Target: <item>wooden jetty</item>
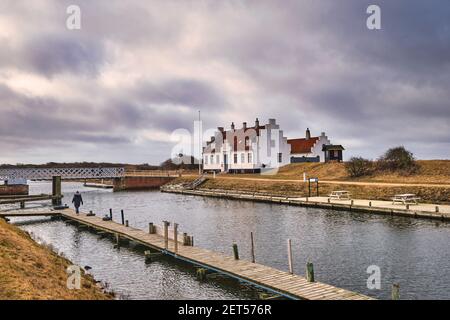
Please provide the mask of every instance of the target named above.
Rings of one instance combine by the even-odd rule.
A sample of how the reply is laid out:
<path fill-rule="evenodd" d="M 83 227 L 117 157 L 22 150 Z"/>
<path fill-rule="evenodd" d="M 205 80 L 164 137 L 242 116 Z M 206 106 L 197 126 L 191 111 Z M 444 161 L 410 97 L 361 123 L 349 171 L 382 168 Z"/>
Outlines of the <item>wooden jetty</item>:
<path fill-rule="evenodd" d="M 165 223 L 163 228 L 155 226 L 150 222 L 148 232 L 128 226 L 128 221 L 124 222 L 122 213 L 122 224 L 110 220 L 106 221 L 100 217 L 83 214 L 77 215 L 73 209 L 55 210 L 53 215 L 59 215 L 64 218 L 95 230 L 113 235 L 119 246 L 121 238 L 133 241 L 165 254 L 192 264 L 199 267 L 199 271 L 217 272 L 275 294 L 292 299 L 319 300 L 372 300 L 374 298 L 319 282 L 312 282 L 310 275 L 306 278 L 301 276 L 256 263 L 238 259 L 237 247 L 233 246 L 235 256 L 229 256 L 209 250 L 193 246 L 193 241 L 187 241 L 186 235 L 179 235 L 176 224 L 173 230 L 169 231 L 169 223 Z M 0 216 L 25 216 L 25 211 L 3 212 Z M 32 215 L 32 212 L 27 214 Z"/>
<path fill-rule="evenodd" d="M 252 201 L 279 204 L 318 208 L 343 211 L 360 212 L 384 215 L 431 219 L 445 221 L 450 221 L 450 205 L 445 205 L 420 204 L 418 205 L 402 205 L 394 204 L 390 201 L 356 199 L 342 200 L 331 200 L 327 197 L 293 197 L 253 192 L 249 192 L 233 190 L 209 189 L 200 189 L 190 190 L 165 187 L 160 189 L 162 192 L 175 193 L 187 195 L 202 196 L 238 200 Z"/>

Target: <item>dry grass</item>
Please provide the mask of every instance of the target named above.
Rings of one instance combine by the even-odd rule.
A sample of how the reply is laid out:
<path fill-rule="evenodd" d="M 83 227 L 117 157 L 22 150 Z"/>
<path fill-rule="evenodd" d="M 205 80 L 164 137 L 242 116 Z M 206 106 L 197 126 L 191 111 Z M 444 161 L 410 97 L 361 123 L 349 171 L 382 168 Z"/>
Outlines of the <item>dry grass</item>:
<path fill-rule="evenodd" d="M 447 204 L 450 203 L 450 188 L 434 187 L 400 186 L 402 187 L 382 186 L 358 185 L 347 185 L 320 183 L 319 188 L 319 195 L 324 196 L 329 194 L 334 190 L 347 190 L 352 193 L 353 198 L 358 199 L 385 200 L 391 200 L 392 196 L 396 194 L 409 193 L 413 193 L 422 198 L 422 202 Z M 308 196 L 308 184 L 302 182 L 280 181 L 255 181 L 239 179 L 209 179 L 201 188 L 236 190 L 267 193 L 276 195 L 293 196 Z M 316 195 L 315 185 L 312 185 L 312 196 Z"/>
<path fill-rule="evenodd" d="M 413 183 L 446 184 L 450 184 L 450 160 L 422 160 L 417 161 L 419 168 L 418 173 L 408 176 L 406 176 L 396 173 L 377 172 L 370 176 L 358 178 L 352 178 L 347 174 L 344 163 L 306 163 L 290 164 L 281 168 L 276 175 L 267 175 L 251 174 L 235 175 L 236 178 L 242 177 L 246 177 L 270 179 L 303 179 L 303 173 L 306 172 L 308 177 L 317 177 L 321 180 L 344 181 L 378 182 L 395 183 Z"/>
<path fill-rule="evenodd" d="M 65 269 L 73 263 L 57 255 L 49 249 L 36 243 L 29 235 L 16 227 L 8 224 L 2 219 L 0 219 L 0 300 L 36 300 L 57 299 L 72 300 L 76 299 L 87 300 L 101 300 L 114 298 L 111 295 L 103 293 L 102 289 L 97 286 L 93 278 L 87 275 L 83 275 L 80 290 L 70 290 L 66 288 L 67 275 Z"/>

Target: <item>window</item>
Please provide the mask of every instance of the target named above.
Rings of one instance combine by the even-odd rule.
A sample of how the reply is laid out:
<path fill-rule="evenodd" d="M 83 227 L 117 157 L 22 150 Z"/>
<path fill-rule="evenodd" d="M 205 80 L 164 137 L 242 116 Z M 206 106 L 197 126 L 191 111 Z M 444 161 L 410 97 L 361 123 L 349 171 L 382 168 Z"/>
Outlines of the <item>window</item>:
<path fill-rule="evenodd" d="M 214 164 L 214 155 L 211 155 L 210 158 L 210 164 Z"/>
<path fill-rule="evenodd" d="M 278 153 L 278 162 L 281 163 L 282 163 L 282 153 Z"/>
<path fill-rule="evenodd" d="M 245 163 L 245 154 L 243 153 L 241 153 L 241 163 Z"/>
<path fill-rule="evenodd" d="M 237 136 L 234 136 L 234 141 L 233 146 L 234 144 L 233 148 L 234 150 L 232 151 L 237 151 L 238 146 L 238 142 L 237 138 L 238 140 Z"/>
<path fill-rule="evenodd" d="M 245 150 L 249 150 L 250 146 L 250 139 L 247 135 L 245 138 Z"/>
<path fill-rule="evenodd" d="M 205 156 L 205 160 L 204 161 L 206 166 L 208 163 L 208 158 L 209 157 Z"/>
<path fill-rule="evenodd" d="M 238 157 L 237 153 L 234 153 L 234 164 L 237 164 Z"/>
<path fill-rule="evenodd" d="M 216 155 L 216 163 L 219 164 L 220 164 L 220 155 Z"/>
<path fill-rule="evenodd" d="M 252 163 L 252 153 L 248 153 L 248 163 Z"/>

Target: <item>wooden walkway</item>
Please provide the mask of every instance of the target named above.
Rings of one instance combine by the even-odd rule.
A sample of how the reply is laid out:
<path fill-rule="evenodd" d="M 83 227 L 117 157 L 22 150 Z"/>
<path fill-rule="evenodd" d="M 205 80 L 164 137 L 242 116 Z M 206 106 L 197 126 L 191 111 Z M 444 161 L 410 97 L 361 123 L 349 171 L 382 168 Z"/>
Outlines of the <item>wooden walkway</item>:
<path fill-rule="evenodd" d="M 234 257 L 193 246 L 185 246 L 179 243 L 177 252 L 175 252 L 175 242 L 169 238 L 168 250 L 165 249 L 165 242 L 163 236 L 156 234 L 151 234 L 142 230 L 126 226 L 113 221 L 105 221 L 101 218 L 96 216 L 88 216 L 84 214 L 77 215 L 71 208 L 54 212 L 63 217 L 100 231 L 113 234 L 117 237 L 131 240 L 164 253 L 206 269 L 223 274 L 271 292 L 293 299 L 320 300 L 373 300 L 373 298 L 360 294 L 319 282 L 309 282 L 303 277 L 256 263 L 243 260 L 235 260 Z M 21 216 L 20 211 L 8 213 L 8 215 Z"/>

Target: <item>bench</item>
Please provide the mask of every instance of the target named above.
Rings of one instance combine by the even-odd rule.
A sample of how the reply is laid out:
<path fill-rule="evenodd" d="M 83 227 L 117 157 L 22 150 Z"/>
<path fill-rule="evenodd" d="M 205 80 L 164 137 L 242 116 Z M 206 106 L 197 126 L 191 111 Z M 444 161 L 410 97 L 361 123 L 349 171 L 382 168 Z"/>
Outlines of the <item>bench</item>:
<path fill-rule="evenodd" d="M 351 195 L 348 191 L 342 190 L 340 191 L 332 191 L 330 195 L 329 196 L 328 195 L 329 199 L 343 200 L 351 200 Z"/>
<path fill-rule="evenodd" d="M 420 200 L 420 197 L 418 197 L 414 194 L 397 194 L 399 195 L 395 195 L 392 199 L 392 204 L 398 203 L 407 204 L 418 204 L 418 200 Z"/>

